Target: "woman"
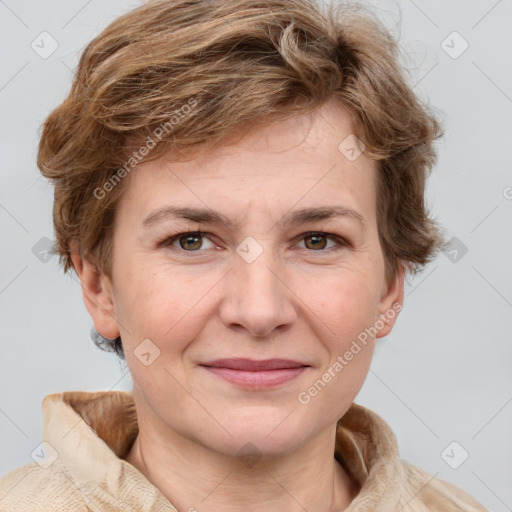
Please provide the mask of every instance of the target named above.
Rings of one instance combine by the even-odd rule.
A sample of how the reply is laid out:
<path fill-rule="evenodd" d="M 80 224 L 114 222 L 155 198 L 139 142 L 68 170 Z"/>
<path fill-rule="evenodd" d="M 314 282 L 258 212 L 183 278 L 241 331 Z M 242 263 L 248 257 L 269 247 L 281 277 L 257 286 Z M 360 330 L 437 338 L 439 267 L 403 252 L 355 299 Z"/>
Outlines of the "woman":
<path fill-rule="evenodd" d="M 425 180 L 436 159 L 433 143 L 442 133 L 434 116 L 414 95 L 399 70 L 393 38 L 369 15 L 333 4 L 328 10 L 308 0 L 156 1 L 143 5 L 112 23 L 84 50 L 70 94 L 45 122 L 38 155 L 40 171 L 55 184 L 54 222 L 61 263 L 80 277 L 84 301 L 93 321 L 96 339 L 125 358 L 133 380 L 133 392 L 71 392 L 48 396 L 43 403 L 44 439 L 40 460 L 2 478 L 0 503 L 5 511 L 50 510 L 309 511 L 486 510 L 467 493 L 400 459 L 394 434 L 377 414 L 353 402 L 369 371 L 375 340 L 390 333 L 402 306 L 404 277 L 430 262 L 443 243 L 441 231 L 425 210 Z"/>

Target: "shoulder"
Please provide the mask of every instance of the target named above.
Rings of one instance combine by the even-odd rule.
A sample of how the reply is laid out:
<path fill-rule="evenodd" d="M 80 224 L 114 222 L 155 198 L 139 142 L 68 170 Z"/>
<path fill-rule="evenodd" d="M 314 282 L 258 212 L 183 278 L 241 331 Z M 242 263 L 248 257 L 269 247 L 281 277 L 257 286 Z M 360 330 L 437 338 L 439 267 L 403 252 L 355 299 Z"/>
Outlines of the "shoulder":
<path fill-rule="evenodd" d="M 48 468 L 44 469 L 34 462 L 16 469 L 0 479 L 0 511 L 5 512 L 53 512 L 57 510 L 65 510 L 69 512 L 85 512 L 89 510 L 81 492 L 67 475 L 64 467 L 56 461 Z"/>
<path fill-rule="evenodd" d="M 471 512 L 488 512 L 486 508 L 476 501 L 470 494 L 451 483 L 444 481 L 404 460 L 401 460 L 405 478 L 404 485 L 405 489 L 401 496 L 400 503 L 405 510 L 419 512 L 437 510 L 445 512 L 454 512 L 458 511 Z"/>

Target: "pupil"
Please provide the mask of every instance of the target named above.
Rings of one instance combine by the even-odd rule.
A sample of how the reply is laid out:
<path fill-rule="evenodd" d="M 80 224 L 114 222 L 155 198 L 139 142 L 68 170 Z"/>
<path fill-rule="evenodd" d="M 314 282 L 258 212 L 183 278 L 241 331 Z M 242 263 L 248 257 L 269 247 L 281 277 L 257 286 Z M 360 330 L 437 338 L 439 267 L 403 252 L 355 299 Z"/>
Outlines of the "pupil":
<path fill-rule="evenodd" d="M 313 235 L 309 237 L 312 242 L 312 246 L 313 244 L 314 248 L 319 248 L 317 247 L 324 248 L 325 246 L 325 241 L 324 237 L 316 235 Z"/>
<path fill-rule="evenodd" d="M 185 243 L 188 247 L 185 247 L 181 246 L 184 248 L 195 249 L 199 248 L 201 244 L 199 236 L 186 236 L 188 237 L 184 237 Z"/>
<path fill-rule="evenodd" d="M 199 236 L 188 236 L 184 237 L 186 246 L 187 244 L 189 249 L 197 249 L 201 246 L 201 241 Z M 315 248 L 325 248 L 325 238 L 317 235 L 313 235 L 308 237 L 312 246 Z M 183 249 L 187 248 L 182 245 Z"/>

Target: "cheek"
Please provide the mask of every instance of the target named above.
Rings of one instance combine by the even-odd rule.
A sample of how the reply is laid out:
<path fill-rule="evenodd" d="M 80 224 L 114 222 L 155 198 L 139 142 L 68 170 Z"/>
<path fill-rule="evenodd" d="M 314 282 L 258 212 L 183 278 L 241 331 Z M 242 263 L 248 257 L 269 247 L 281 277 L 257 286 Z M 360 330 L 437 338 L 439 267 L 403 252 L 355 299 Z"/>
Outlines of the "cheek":
<path fill-rule="evenodd" d="M 116 314 L 121 327 L 123 343 L 133 349 L 144 339 L 154 340 L 162 351 L 179 352 L 187 341 L 200 331 L 204 322 L 206 297 L 218 278 L 213 273 L 199 277 L 197 273 L 185 272 L 162 265 L 152 266 L 141 263 L 130 267 L 134 270 L 125 273 L 126 279 L 119 272 L 119 280 L 123 285 L 119 287 L 116 299 Z"/>
<path fill-rule="evenodd" d="M 325 329 L 322 342 L 328 354 L 328 358 L 323 361 L 318 386 L 320 390 L 325 383 L 326 388 L 324 398 L 324 403 L 335 403 L 341 405 L 340 398 L 354 396 L 358 393 L 366 377 L 372 358 L 374 347 L 374 339 L 371 329 L 377 319 L 378 305 L 378 295 L 373 278 L 371 273 L 347 271 L 344 275 L 340 274 L 338 279 L 325 286 L 322 295 L 322 299 L 318 304 L 318 311 L 325 324 L 330 329 Z"/>
<path fill-rule="evenodd" d="M 322 362 L 321 366 L 299 395 L 299 402 L 311 408 L 311 417 L 322 417 L 326 423 L 334 422 L 344 413 L 360 390 L 367 376 L 374 350 L 374 339 L 370 334 L 375 321 L 378 302 L 378 298 L 371 282 L 371 277 L 363 274 L 348 273 L 344 277 L 340 276 L 337 281 L 332 280 L 329 285 L 325 285 L 315 305 L 315 311 L 326 326 L 319 337 L 328 355 Z"/>
<path fill-rule="evenodd" d="M 332 335 L 334 346 L 339 345 L 339 349 L 343 349 L 344 345 L 355 337 L 366 328 L 373 324 L 377 316 L 379 301 L 376 284 L 371 273 L 364 272 L 342 271 L 336 279 L 330 279 L 320 287 L 316 285 L 314 293 L 310 294 L 310 301 L 317 299 L 315 307 L 319 312 L 329 328 L 328 332 Z"/>

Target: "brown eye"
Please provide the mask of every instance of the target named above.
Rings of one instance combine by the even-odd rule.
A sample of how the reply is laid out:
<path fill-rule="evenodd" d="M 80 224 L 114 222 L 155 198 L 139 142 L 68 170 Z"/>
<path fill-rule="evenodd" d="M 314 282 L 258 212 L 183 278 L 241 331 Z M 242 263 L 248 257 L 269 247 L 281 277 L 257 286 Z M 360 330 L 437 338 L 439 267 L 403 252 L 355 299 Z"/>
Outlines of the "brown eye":
<path fill-rule="evenodd" d="M 214 248 L 214 244 L 209 240 L 205 233 L 201 232 L 186 232 L 174 236 L 168 239 L 165 243 L 165 245 L 169 245 L 174 247 L 179 250 L 180 249 L 189 252 L 202 252 L 205 250 Z M 210 246 L 207 246 L 209 242 Z M 205 241 L 207 242 L 205 246 Z"/>
<path fill-rule="evenodd" d="M 304 237 L 305 244 L 307 248 L 315 250 L 320 249 L 320 250 L 325 248 L 327 244 L 327 237 L 320 234 L 311 234 Z"/>
<path fill-rule="evenodd" d="M 337 235 L 323 232 L 309 232 L 301 234 L 300 238 L 300 243 L 305 245 L 300 248 L 306 249 L 310 252 L 329 253 L 338 249 L 350 247 L 350 244 L 344 239 Z"/>
<path fill-rule="evenodd" d="M 186 234 L 188 235 L 181 236 L 178 240 L 181 248 L 187 250 L 196 250 L 200 248 L 202 244 L 202 235 L 196 235 Z"/>

